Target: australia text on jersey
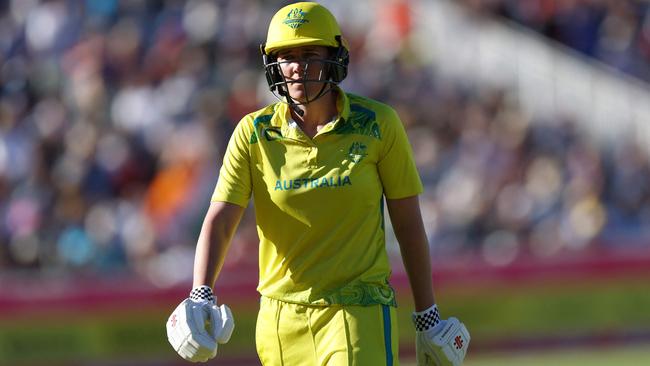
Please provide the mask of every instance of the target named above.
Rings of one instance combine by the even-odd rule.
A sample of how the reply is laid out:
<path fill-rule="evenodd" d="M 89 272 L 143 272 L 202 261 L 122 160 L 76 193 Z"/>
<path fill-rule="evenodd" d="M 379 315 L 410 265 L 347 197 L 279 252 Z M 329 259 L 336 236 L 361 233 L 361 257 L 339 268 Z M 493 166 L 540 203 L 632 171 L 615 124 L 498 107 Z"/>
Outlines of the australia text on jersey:
<path fill-rule="evenodd" d="M 304 178 L 284 180 L 277 180 L 274 189 L 275 191 L 284 190 L 317 188 L 332 187 L 341 187 L 347 185 L 353 185 L 349 176 L 331 176 L 333 177 L 311 178 Z"/>

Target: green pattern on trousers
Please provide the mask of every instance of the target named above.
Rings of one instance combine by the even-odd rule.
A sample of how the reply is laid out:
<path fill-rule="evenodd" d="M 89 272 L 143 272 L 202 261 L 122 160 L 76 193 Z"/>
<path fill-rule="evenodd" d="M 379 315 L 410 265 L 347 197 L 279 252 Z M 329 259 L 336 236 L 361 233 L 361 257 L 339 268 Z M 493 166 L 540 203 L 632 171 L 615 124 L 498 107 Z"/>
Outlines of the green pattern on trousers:
<path fill-rule="evenodd" d="M 355 282 L 338 289 L 332 293 L 323 298 L 325 304 L 354 305 L 358 305 L 365 306 L 378 304 L 396 307 L 397 305 L 394 289 L 388 284 L 363 283 Z"/>

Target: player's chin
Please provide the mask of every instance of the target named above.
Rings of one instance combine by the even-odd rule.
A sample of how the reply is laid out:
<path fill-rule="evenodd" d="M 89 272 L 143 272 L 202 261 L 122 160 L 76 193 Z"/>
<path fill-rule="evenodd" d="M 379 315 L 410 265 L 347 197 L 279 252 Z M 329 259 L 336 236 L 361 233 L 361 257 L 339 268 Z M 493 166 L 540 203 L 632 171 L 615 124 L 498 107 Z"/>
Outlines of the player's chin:
<path fill-rule="evenodd" d="M 302 90 L 291 90 L 291 87 L 290 90 L 290 96 L 295 102 L 300 103 L 304 103 L 308 100 L 307 99 L 305 92 Z"/>

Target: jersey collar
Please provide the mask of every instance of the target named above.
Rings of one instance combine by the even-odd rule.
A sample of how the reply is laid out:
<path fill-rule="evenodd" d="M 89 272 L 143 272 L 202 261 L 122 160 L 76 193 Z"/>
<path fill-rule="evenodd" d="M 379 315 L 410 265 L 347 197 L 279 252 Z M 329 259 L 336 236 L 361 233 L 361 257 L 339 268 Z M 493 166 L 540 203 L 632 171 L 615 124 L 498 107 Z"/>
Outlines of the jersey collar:
<path fill-rule="evenodd" d="M 339 87 L 335 85 L 334 90 L 337 94 L 337 105 L 338 115 L 335 119 L 334 123 L 324 131 L 321 133 L 325 133 L 335 129 L 348 120 L 350 113 L 350 104 L 348 95 Z M 276 108 L 273 119 L 272 125 L 281 126 L 283 130 L 290 128 L 289 124 L 291 123 L 292 119 L 290 118 L 289 107 L 288 103 L 281 102 L 276 104 Z"/>

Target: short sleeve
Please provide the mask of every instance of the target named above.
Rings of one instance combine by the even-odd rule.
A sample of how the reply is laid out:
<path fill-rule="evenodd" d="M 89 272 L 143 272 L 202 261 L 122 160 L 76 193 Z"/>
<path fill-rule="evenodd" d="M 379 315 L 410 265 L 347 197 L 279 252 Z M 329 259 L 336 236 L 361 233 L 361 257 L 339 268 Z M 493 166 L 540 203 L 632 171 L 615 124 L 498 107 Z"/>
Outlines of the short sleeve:
<path fill-rule="evenodd" d="M 252 183 L 250 165 L 250 136 L 252 132 L 245 118 L 236 127 L 229 141 L 224 157 L 218 180 L 213 194 L 211 200 L 213 202 L 229 202 L 243 207 L 247 206 L 251 196 L 252 188 Z"/>
<path fill-rule="evenodd" d="M 382 182 L 384 193 L 387 199 L 396 199 L 409 197 L 417 195 L 423 192 L 423 187 L 420 178 L 413 156 L 413 152 L 403 125 L 396 112 L 391 108 L 388 109 L 382 130 L 382 144 L 378 164 L 378 170 L 380 178 Z"/>

